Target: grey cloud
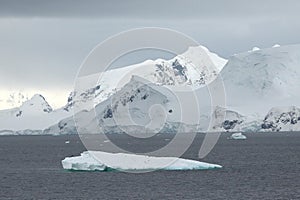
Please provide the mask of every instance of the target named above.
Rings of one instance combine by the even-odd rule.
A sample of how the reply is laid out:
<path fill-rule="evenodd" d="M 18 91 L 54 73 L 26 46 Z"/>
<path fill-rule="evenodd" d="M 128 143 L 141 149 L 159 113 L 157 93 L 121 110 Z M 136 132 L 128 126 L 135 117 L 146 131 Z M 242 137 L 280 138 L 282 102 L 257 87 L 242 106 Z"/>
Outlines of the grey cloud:
<path fill-rule="evenodd" d="M 144 1 L 82 1 L 72 0 L 52 1 L 34 0 L 20 1 L 10 0 L 6 1 L 0 0 L 0 86 L 7 88 L 33 88 L 37 86 L 45 88 L 71 88 L 79 66 L 93 47 L 113 34 L 132 28 L 151 26 L 165 27 L 180 31 L 192 37 L 201 44 L 208 47 L 222 56 L 227 58 L 232 54 L 249 50 L 254 46 L 269 47 L 277 43 L 282 45 L 300 43 L 300 26 L 299 19 L 300 1 L 293 0 L 279 1 L 270 0 L 260 1 L 227 0 L 189 1 Z"/>
<path fill-rule="evenodd" d="M 254 46 L 265 47 L 269 47 L 277 43 L 284 45 L 287 44 L 300 43 L 299 35 L 300 33 L 300 27 L 297 19 L 291 20 L 287 24 L 285 20 L 255 20 L 251 19 L 247 20 L 242 19 L 226 20 L 195 20 L 182 23 L 181 21 L 157 21 L 129 20 L 89 20 L 63 19 L 11 19 L 7 20 L 1 19 L 0 24 L 0 86 L 5 87 L 29 87 L 34 88 L 35 86 L 52 87 L 71 87 L 79 67 L 82 62 L 92 48 L 108 37 L 119 32 L 132 28 L 147 26 L 155 26 L 171 28 L 182 32 L 192 37 L 200 43 L 221 55 L 228 58 L 232 54 L 249 50 Z"/>
<path fill-rule="evenodd" d="M 298 16 L 300 6 L 300 2 L 297 0 L 287 0 L 283 1 L 265 0 L 264 1 L 258 0 L 208 0 L 188 0 L 184 1 L 180 0 L 154 0 L 150 1 L 132 0 L 123 1 L 117 0 L 85 0 L 87 1 L 79 0 L 1 0 L 0 3 L 0 16 L 5 17 L 75 17 L 80 18 L 84 17 L 117 18 L 137 18 L 158 19 L 165 18 L 169 19 L 196 18 L 200 17 L 205 18 L 210 17 L 214 18 L 219 17 L 246 17 L 273 15 L 285 16 L 288 15 Z"/>

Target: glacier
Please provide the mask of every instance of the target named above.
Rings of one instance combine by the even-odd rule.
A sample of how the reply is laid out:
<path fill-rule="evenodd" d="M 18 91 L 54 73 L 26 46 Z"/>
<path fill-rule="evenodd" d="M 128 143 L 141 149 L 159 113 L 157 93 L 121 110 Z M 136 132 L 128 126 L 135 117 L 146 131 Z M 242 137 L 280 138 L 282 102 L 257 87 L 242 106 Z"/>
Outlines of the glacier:
<path fill-rule="evenodd" d="M 71 157 L 67 157 L 61 161 L 63 168 L 67 170 L 82 171 L 108 171 L 112 170 L 125 171 L 137 172 L 141 171 L 164 170 L 201 170 L 216 169 L 220 169 L 223 167 L 220 165 L 207 163 L 194 160 L 190 160 L 181 158 L 171 157 L 159 157 L 140 155 L 131 154 L 123 153 L 110 153 L 98 151 L 85 151 L 79 156 Z"/>

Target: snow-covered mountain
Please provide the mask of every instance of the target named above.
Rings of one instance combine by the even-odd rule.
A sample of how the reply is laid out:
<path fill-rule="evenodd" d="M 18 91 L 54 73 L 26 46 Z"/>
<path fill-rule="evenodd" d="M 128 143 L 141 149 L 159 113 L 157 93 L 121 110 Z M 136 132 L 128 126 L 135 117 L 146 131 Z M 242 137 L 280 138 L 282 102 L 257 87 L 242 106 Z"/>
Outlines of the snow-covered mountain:
<path fill-rule="evenodd" d="M 277 45 L 272 48 L 266 49 L 260 49 L 256 48 L 252 51 L 234 55 L 227 61 L 210 52 L 202 46 L 189 48 L 188 51 L 169 60 L 148 60 L 142 63 L 107 71 L 103 73 L 91 75 L 100 78 L 97 84 L 93 85 L 89 83 L 90 76 L 83 77 L 79 80 L 82 84 L 80 89 L 72 92 L 69 97 L 66 106 L 54 111 L 41 96 L 37 95 L 18 108 L 0 111 L 0 130 L 0 134 L 28 134 L 31 130 L 35 130 L 34 134 L 64 134 L 77 133 L 72 113 L 76 106 L 93 100 L 96 110 L 80 110 L 75 116 L 76 123 L 89 132 L 99 132 L 99 127 L 102 127 L 102 132 L 129 132 L 133 133 L 144 132 L 173 132 L 181 128 L 185 131 L 205 131 L 212 115 L 222 112 L 226 114 L 224 119 L 214 124 L 213 131 L 240 131 L 244 132 L 300 130 L 299 124 L 300 84 L 300 45 L 281 46 Z M 163 86 L 171 88 L 182 87 L 190 87 L 197 90 L 201 99 L 206 90 L 205 86 L 214 80 L 219 75 L 223 78 L 226 94 L 227 107 L 223 108 L 217 105 L 209 111 L 203 113 L 199 116 L 190 118 L 184 122 L 180 117 L 180 107 L 174 95 Z M 200 102 L 201 109 L 211 106 L 208 102 Z M 192 113 L 196 109 L 187 107 L 183 108 L 188 113 Z M 196 124 L 194 118 L 199 118 Z"/>
<path fill-rule="evenodd" d="M 272 48 L 259 50 L 233 55 L 229 60 L 227 64 L 223 69 L 220 74 L 223 78 L 226 91 L 228 109 L 236 110 L 244 115 L 262 119 L 272 107 L 289 106 L 299 106 L 300 104 L 300 51 L 300 45 L 280 46 L 278 45 Z"/>
<path fill-rule="evenodd" d="M 67 127 L 68 122 L 72 124 L 73 107 L 79 102 L 84 103 L 93 99 L 95 105 L 105 101 L 122 89 L 131 80 L 133 76 L 139 76 L 153 83 L 158 87 L 159 85 L 201 87 L 214 80 L 219 72 L 228 61 L 211 52 L 206 48 L 202 46 L 191 47 L 184 53 L 169 60 L 157 59 L 159 60 L 148 60 L 142 63 L 107 71 L 101 74 L 94 75 L 102 77 L 97 85 L 89 85 L 88 81 L 90 77 L 84 77 L 82 80 L 86 85 L 79 90 L 72 92 L 68 98 L 67 104 L 63 107 L 54 111 L 41 95 L 36 95 L 31 99 L 22 104 L 20 107 L 8 110 L 0 111 L 0 130 L 5 130 L 5 134 L 11 132 L 23 134 L 25 130 L 35 130 L 35 133 L 42 131 L 48 134 L 53 127 L 56 127 L 58 132 L 74 132 L 74 126 Z M 33 121 L 36 123 L 28 123 Z"/>
<path fill-rule="evenodd" d="M 158 60 L 148 60 L 142 63 L 107 71 L 101 74 L 95 74 L 94 76 L 100 77 L 97 86 L 88 86 L 91 76 L 84 77 L 80 81 L 81 85 L 86 85 L 80 88 L 93 88 L 82 93 L 82 90 L 76 91 L 71 99 L 70 105 L 76 106 L 78 101 L 81 103 L 87 100 L 93 100 L 96 107 L 97 117 L 91 118 L 94 111 L 81 112 L 77 115 L 82 126 L 86 128 L 85 132 L 94 132 L 99 129 L 98 125 L 103 128 L 102 132 L 140 132 L 140 133 L 157 131 L 158 128 L 162 132 L 171 132 L 180 127 L 186 130 L 198 130 L 197 124 L 192 121 L 198 117 L 191 118 L 183 122 L 179 118 L 179 114 L 177 113 L 180 109 L 176 103 L 176 98 L 172 93 L 165 90 L 161 86 L 175 87 L 180 86 L 182 87 L 187 86 L 196 89 L 205 86 L 216 78 L 217 75 L 228 61 L 211 52 L 203 46 L 191 47 L 184 53 L 177 56 L 170 60 L 156 59 Z M 55 125 L 46 130 L 48 132 L 56 132 L 65 133 L 71 130 L 75 130 L 73 119 L 69 118 L 64 120 L 57 125 Z M 155 116 L 151 116 L 149 112 L 150 107 L 156 104 L 163 106 L 167 113 L 163 113 L 160 109 L 153 111 Z M 207 126 L 207 116 L 199 116 L 200 120 Z M 195 110 L 193 107 L 188 109 L 189 114 Z M 157 121 L 150 124 L 150 118 Z M 165 124 L 163 115 L 168 118 Z M 184 122 L 184 127 L 180 126 Z"/>
<path fill-rule="evenodd" d="M 54 110 L 51 107 L 42 95 L 36 94 L 30 99 L 26 101 L 19 107 L 11 109 L 5 110 L 0 110 L 0 130 L 18 131 L 27 130 L 27 129 L 32 130 L 42 130 L 50 125 L 58 122 L 58 121 L 71 115 L 72 113 L 66 111 L 62 109 Z"/>
<path fill-rule="evenodd" d="M 287 107 L 274 107 L 268 112 L 264 118 L 257 118 L 247 117 L 243 116 L 237 112 L 223 108 L 217 108 L 220 109 L 224 109 L 226 116 L 222 123 L 216 125 L 214 130 L 224 132 L 267 132 L 290 131 L 300 131 L 300 108 L 293 106 Z"/>
<path fill-rule="evenodd" d="M 224 120 L 214 126 L 215 131 L 242 131 L 246 132 L 269 131 L 300 130 L 296 120 L 298 115 L 296 106 L 300 105 L 300 93 L 298 92 L 300 88 L 300 45 L 283 46 L 275 45 L 272 48 L 266 49 L 255 48 L 251 51 L 235 55 L 231 57 L 225 67 L 221 70 L 220 75 L 223 79 L 226 92 L 227 108 L 215 107 L 213 113 L 224 111 L 226 115 Z M 102 102 L 117 93 L 126 93 L 128 98 L 136 95 L 134 91 L 127 91 L 126 85 L 133 76 L 142 74 L 142 77 L 158 85 L 169 85 L 173 86 L 184 85 L 190 85 L 195 88 L 200 88 L 199 92 L 202 92 L 201 86 L 213 81 L 215 77 L 214 71 L 205 71 L 205 60 L 198 59 L 199 64 L 201 70 L 207 72 L 203 82 L 199 81 L 203 79 L 189 75 L 199 71 L 194 71 L 189 74 L 189 69 L 193 69 L 193 65 L 189 65 L 189 62 L 183 61 L 178 56 L 169 61 L 147 61 L 141 64 L 131 66 L 131 71 L 126 68 L 119 69 L 125 71 L 119 72 L 124 74 L 128 73 L 123 84 L 115 85 L 110 89 L 103 91 L 110 91 L 98 102 Z M 113 125 L 110 118 L 103 119 L 101 116 L 112 116 L 116 110 L 103 106 L 108 104 L 102 103 L 97 106 L 98 114 L 102 112 L 98 117 L 99 123 L 106 126 L 110 126 L 107 131 L 112 131 L 119 132 L 120 130 L 113 129 Z M 208 124 L 211 116 L 207 113 L 201 117 L 201 125 L 196 127 L 190 124 L 189 128 L 192 130 L 207 130 L 203 124 Z M 200 50 L 197 48 L 190 48 L 185 58 L 189 57 L 194 58 L 205 51 Z M 133 117 L 136 121 L 142 116 L 147 116 L 147 112 L 142 112 L 134 106 L 132 108 Z M 186 68 L 185 73 L 169 73 L 178 71 L 177 63 L 183 63 Z M 169 132 L 180 125 L 176 120 L 170 121 L 173 123 L 165 123 L 170 127 Z M 100 91 L 102 86 L 109 82 L 109 77 L 113 76 L 108 71 L 106 80 L 104 75 L 103 83 L 100 86 Z M 276 109 L 276 119 L 270 117 L 270 113 L 274 113 Z M 129 104 L 138 105 L 133 97 L 134 103 L 130 102 Z M 223 66 L 226 62 L 223 60 L 219 66 Z M 142 73 L 137 70 L 144 69 Z M 116 99 L 121 100 L 121 96 Z M 158 75 L 162 73 L 162 77 Z M 163 95 L 159 98 L 163 99 Z M 282 110 L 282 106 L 286 108 Z M 204 107 L 207 105 L 200 105 Z"/>
<path fill-rule="evenodd" d="M 273 108 L 269 111 L 264 120 L 262 125 L 262 129 L 265 131 L 299 131 L 300 129 L 300 108 L 298 108 L 294 106 L 290 106 L 288 107 L 279 107 Z"/>
<path fill-rule="evenodd" d="M 74 94 L 73 101 L 85 101 L 86 96 L 94 99 L 95 105 L 107 99 L 131 80 L 132 76 L 138 76 L 158 85 L 169 86 L 189 86 L 195 88 L 200 88 L 205 86 L 216 78 L 221 69 L 225 66 L 227 60 L 220 57 L 214 53 L 210 52 L 207 48 L 201 46 L 191 47 L 182 54 L 177 56 L 170 60 L 156 59 L 158 60 L 147 60 L 141 63 L 107 71 L 89 76 L 79 78 L 78 82 L 81 86 Z M 90 84 L 90 79 L 99 80 L 97 85 Z M 86 95 L 82 95 L 87 88 L 91 88 L 89 92 L 86 92 Z"/>
<path fill-rule="evenodd" d="M 174 133 L 180 131 L 197 131 L 204 130 L 199 127 L 198 121 L 194 121 L 198 118 L 197 112 L 188 111 L 188 108 L 183 107 L 190 105 L 179 103 L 177 97 L 171 91 L 165 88 L 137 76 L 132 76 L 131 80 L 115 93 L 108 98 L 97 105 L 94 110 L 88 110 L 80 112 L 75 115 L 75 120 L 77 123 L 77 128 L 82 128 L 84 132 L 93 133 L 119 133 L 124 132 L 141 135 L 146 134 L 150 134 L 155 132 L 168 133 Z M 56 125 L 50 127 L 49 129 L 45 130 L 47 134 L 53 132 L 61 134 L 65 134 L 69 132 L 76 132 L 76 129 L 73 117 L 68 118 L 63 120 Z M 207 123 L 205 116 L 203 120 L 199 115 L 199 121 L 206 122 L 204 123 L 205 127 Z M 184 115 L 190 117 L 184 119 L 181 117 L 185 114 L 181 111 L 189 112 Z"/>

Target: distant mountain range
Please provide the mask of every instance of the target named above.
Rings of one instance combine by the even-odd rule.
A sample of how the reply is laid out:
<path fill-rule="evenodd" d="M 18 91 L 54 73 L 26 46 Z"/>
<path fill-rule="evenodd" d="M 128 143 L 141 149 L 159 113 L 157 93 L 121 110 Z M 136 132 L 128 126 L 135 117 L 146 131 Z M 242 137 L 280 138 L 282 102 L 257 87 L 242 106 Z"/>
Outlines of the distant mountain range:
<path fill-rule="evenodd" d="M 300 78 L 300 45 L 282 46 L 277 45 L 272 48 L 260 50 L 256 48 L 251 51 L 231 56 L 228 61 L 211 52 L 203 46 L 191 47 L 184 53 L 169 60 L 148 60 L 142 63 L 108 71 L 102 74 L 98 85 L 77 91 L 71 93 L 65 106 L 59 109 L 53 110 L 42 95 L 36 95 L 26 101 L 19 107 L 12 109 L 0 111 L 0 135 L 19 134 L 70 134 L 77 133 L 73 117 L 74 107 L 79 103 L 83 103 L 92 99 L 95 105 L 95 115 L 93 110 L 81 111 L 75 115 L 83 122 L 86 131 L 94 132 L 100 127 L 102 132 L 121 132 L 125 131 L 134 132 L 144 131 L 149 132 L 155 131 L 159 128 L 161 132 L 174 132 L 181 126 L 190 131 L 205 131 L 212 115 L 222 111 L 226 113 L 225 119 L 214 125 L 214 131 L 295 131 L 300 130 Z M 189 86 L 200 92 L 200 97 L 208 98 L 207 90 L 205 86 L 215 80 L 217 76 L 222 76 L 226 92 L 226 108 L 216 106 L 201 114 L 199 124 L 187 121 L 181 121 L 177 112 L 179 108 L 175 97 L 162 86 L 174 87 L 183 86 Z M 149 109 L 156 104 L 162 105 L 167 114 L 158 109 L 153 112 L 154 116 L 149 115 Z M 156 124 L 160 124 L 160 117 L 164 115 L 166 116 L 166 121 L 162 121 L 161 127 L 157 127 L 149 122 L 154 119 L 158 120 Z M 203 108 L 210 107 L 207 101 L 201 101 L 199 106 Z M 128 112 L 134 123 L 128 121 Z"/>

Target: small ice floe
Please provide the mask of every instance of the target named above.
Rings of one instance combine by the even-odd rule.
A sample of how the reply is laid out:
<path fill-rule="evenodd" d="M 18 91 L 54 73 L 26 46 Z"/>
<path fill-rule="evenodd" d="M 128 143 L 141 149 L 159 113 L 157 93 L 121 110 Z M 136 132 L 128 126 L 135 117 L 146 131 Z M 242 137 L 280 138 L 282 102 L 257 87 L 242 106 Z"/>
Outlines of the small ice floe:
<path fill-rule="evenodd" d="M 246 136 L 239 132 L 240 133 L 233 133 L 228 139 L 240 140 L 244 140 L 248 138 Z"/>
<path fill-rule="evenodd" d="M 261 49 L 258 47 L 253 47 L 253 49 L 247 52 L 252 52 L 259 51 Z"/>
<path fill-rule="evenodd" d="M 277 48 L 281 46 L 278 44 L 276 44 L 271 47 L 273 48 Z"/>
<path fill-rule="evenodd" d="M 219 169 L 223 167 L 219 165 L 207 163 L 194 160 L 191 160 L 173 157 L 159 157 L 140 155 L 121 153 L 110 153 L 98 151 L 84 151 L 80 156 L 72 157 L 67 157 L 62 161 L 62 165 L 64 169 L 68 170 L 77 171 L 110 171 L 114 170 L 127 171 L 134 171 L 169 170 L 198 170 L 215 169 Z"/>
<path fill-rule="evenodd" d="M 71 142 L 69 141 L 65 141 L 65 144 L 69 144 Z"/>

